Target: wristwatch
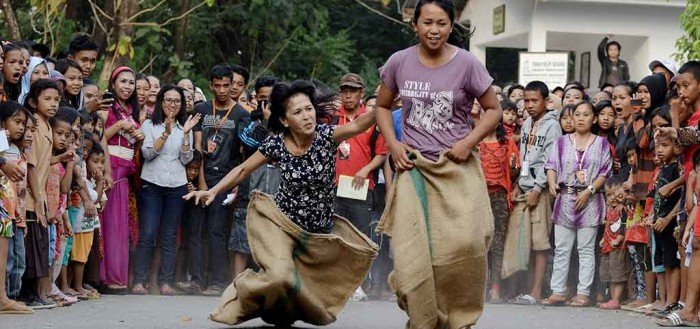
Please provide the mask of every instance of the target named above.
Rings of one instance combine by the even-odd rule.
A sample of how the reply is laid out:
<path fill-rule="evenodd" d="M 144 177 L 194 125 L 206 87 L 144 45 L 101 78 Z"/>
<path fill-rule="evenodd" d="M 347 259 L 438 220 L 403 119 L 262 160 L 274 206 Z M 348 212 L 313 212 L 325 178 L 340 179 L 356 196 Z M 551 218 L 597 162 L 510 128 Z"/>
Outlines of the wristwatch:
<path fill-rule="evenodd" d="M 597 190 L 596 189 L 593 185 L 589 185 L 587 188 L 590 193 L 591 191 L 591 194 L 595 194 Z"/>

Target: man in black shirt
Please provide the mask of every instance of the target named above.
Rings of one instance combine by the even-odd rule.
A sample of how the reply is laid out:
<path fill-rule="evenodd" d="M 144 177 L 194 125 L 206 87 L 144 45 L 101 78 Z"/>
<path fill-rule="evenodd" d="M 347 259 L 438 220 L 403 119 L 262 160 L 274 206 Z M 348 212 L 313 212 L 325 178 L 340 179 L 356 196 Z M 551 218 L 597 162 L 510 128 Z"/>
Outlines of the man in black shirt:
<path fill-rule="evenodd" d="M 216 65 L 209 72 L 210 87 L 214 95 L 211 100 L 197 105 L 193 111 L 201 114 L 202 119 L 194 130 L 194 140 L 195 148 L 203 153 L 203 162 L 199 179 L 198 190 L 207 190 L 221 181 L 223 177 L 242 161 L 242 147 L 240 135 L 249 122 L 249 115 L 232 97 L 235 92 L 240 94 L 240 90 L 234 87 L 234 81 L 246 80 L 238 66 L 236 74 L 230 66 Z M 220 194 L 205 211 L 210 250 L 209 255 L 210 259 L 209 264 L 211 271 L 210 281 L 203 295 L 219 296 L 231 281 L 226 277 L 228 261 L 227 244 L 229 221 L 232 214 L 229 206 L 223 204 L 227 194 Z M 204 285 L 204 278 L 193 278 L 193 281 L 202 286 Z"/>

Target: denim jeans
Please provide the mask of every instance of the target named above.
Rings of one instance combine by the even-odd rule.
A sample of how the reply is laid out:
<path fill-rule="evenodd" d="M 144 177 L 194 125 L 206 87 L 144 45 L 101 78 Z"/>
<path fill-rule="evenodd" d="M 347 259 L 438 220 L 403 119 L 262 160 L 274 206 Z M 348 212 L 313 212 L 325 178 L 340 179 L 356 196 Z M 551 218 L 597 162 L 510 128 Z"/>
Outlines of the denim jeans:
<path fill-rule="evenodd" d="M 25 246 L 24 241 L 25 233 L 24 229 L 18 228 L 16 225 L 13 227 L 14 235 L 9 241 L 6 271 L 6 291 L 9 298 L 15 300 L 19 298 L 23 275 L 26 267 L 25 258 Z"/>
<path fill-rule="evenodd" d="M 134 282 L 143 284 L 147 282 L 153 250 L 155 248 L 157 239 L 160 243 L 161 255 L 159 278 L 159 284 L 174 284 L 175 265 L 177 253 L 177 232 L 180 225 L 185 202 L 182 198 L 187 192 L 186 185 L 174 188 L 159 186 L 143 180 L 139 193 L 139 210 L 140 214 L 139 229 L 139 238 L 136 250 L 135 263 Z"/>
<path fill-rule="evenodd" d="M 228 239 L 230 231 L 230 221 L 232 217 L 232 211 L 228 205 L 222 205 L 227 193 L 220 193 L 206 209 L 206 222 L 209 241 L 209 256 L 210 280 L 209 285 L 215 285 L 222 288 L 226 287 L 232 282 L 227 276 L 227 269 L 230 265 L 228 258 Z"/>

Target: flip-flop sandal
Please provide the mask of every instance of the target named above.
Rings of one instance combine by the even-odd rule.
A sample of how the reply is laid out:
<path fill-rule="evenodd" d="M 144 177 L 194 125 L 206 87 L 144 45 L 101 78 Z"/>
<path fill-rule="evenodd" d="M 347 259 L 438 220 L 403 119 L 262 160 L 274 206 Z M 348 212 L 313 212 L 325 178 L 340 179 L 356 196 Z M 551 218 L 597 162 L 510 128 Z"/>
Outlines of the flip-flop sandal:
<path fill-rule="evenodd" d="M 553 301 L 549 299 L 552 297 L 547 297 L 549 298 L 546 298 L 540 302 L 540 305 L 544 306 L 555 307 L 562 306 L 566 306 L 566 300 L 555 300 Z"/>
<path fill-rule="evenodd" d="M 2 305 L 2 308 L 0 308 L 0 314 L 33 314 L 34 312 L 32 309 L 15 301 L 12 300 L 6 304 Z"/>
<path fill-rule="evenodd" d="M 591 305 L 591 300 L 586 298 L 578 298 L 574 297 L 568 304 L 568 306 L 573 307 L 577 307 L 581 308 L 590 307 Z"/>
<path fill-rule="evenodd" d="M 654 321 L 656 324 L 663 327 L 700 327 L 700 323 L 689 321 L 684 320 L 676 313 L 671 313 L 662 319 Z"/>
<path fill-rule="evenodd" d="M 633 305 L 628 304 L 626 305 L 622 305 L 621 308 L 622 310 L 629 311 L 637 313 L 643 313 L 648 310 L 651 306 L 651 304 L 647 304 L 637 307 L 636 307 Z"/>
<path fill-rule="evenodd" d="M 508 302 L 511 304 L 528 306 L 537 305 L 537 301 L 531 296 L 526 294 L 524 295 L 520 295 L 513 299 Z"/>

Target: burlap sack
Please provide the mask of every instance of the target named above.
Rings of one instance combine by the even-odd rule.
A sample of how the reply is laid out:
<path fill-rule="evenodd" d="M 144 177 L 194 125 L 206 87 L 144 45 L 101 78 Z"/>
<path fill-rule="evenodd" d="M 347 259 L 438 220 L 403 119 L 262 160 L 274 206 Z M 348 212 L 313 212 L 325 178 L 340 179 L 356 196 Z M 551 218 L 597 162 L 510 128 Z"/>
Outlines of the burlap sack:
<path fill-rule="evenodd" d="M 509 224 L 505 242 L 501 278 L 505 279 L 518 272 L 528 270 L 532 240 L 531 233 L 531 222 L 525 198 L 514 199 L 514 208 L 509 218 Z"/>
<path fill-rule="evenodd" d="M 486 185 L 478 159 L 473 155 L 466 164 L 456 164 L 442 155 L 435 163 L 416 153 L 415 169 L 398 174 L 392 187 L 390 197 L 378 229 L 392 237 L 391 247 L 394 255 L 394 270 L 390 276 L 389 283 L 397 296 L 399 305 L 409 316 L 408 328 L 423 329 L 461 328 L 475 324 L 482 312 L 487 273 L 487 252 L 493 235 L 494 223 Z"/>
<path fill-rule="evenodd" d="M 280 211 L 270 196 L 256 191 L 252 196 L 249 204 L 247 222 L 249 242 L 254 260 L 261 267 L 258 272 L 248 270 L 240 274 L 225 291 L 218 307 L 209 317 L 213 321 L 233 325 L 258 317 L 268 323 L 278 325 L 289 325 L 298 320 L 317 325 L 326 325 L 333 322 L 352 294 L 362 283 L 378 250 L 378 246 L 343 218 L 336 217 L 332 234 L 315 234 L 304 231 Z"/>

